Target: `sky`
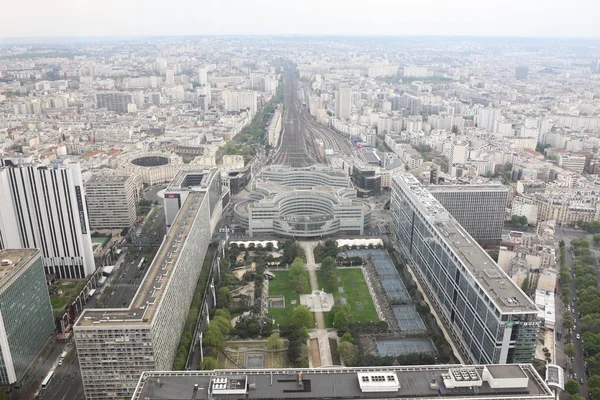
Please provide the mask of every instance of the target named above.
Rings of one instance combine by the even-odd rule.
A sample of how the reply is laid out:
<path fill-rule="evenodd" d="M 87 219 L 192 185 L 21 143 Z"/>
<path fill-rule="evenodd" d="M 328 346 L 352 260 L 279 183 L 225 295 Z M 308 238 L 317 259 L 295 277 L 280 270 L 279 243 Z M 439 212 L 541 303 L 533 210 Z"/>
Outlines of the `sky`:
<path fill-rule="evenodd" d="M 327 35 L 422 35 L 600 37 L 600 0 L 398 0 L 161 0 L 0 0 L 0 37 L 101 36 L 209 35 L 264 35 L 290 34 Z"/>

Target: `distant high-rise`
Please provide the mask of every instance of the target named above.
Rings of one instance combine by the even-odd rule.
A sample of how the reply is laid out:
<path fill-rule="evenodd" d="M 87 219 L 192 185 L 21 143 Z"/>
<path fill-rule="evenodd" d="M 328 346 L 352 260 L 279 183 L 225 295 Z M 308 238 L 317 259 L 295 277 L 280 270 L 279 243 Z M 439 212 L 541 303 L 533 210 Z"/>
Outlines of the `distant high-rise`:
<path fill-rule="evenodd" d="M 166 80 L 165 84 L 168 85 L 174 85 L 175 83 L 175 74 L 173 69 L 167 69 L 166 72 Z"/>
<path fill-rule="evenodd" d="M 352 97 L 352 93 L 351 89 L 347 87 L 344 87 L 339 89 L 336 93 L 335 105 L 336 107 L 336 117 L 349 119 L 351 115 Z"/>
<path fill-rule="evenodd" d="M 116 92 L 104 92 L 102 93 L 96 93 L 96 102 L 97 108 L 105 108 L 110 111 L 126 113 L 127 111 L 127 105 L 133 102 L 132 97 L 130 93 Z"/>
<path fill-rule="evenodd" d="M 0 250 L 0 385 L 5 386 L 18 382 L 24 377 L 44 347 L 51 341 L 55 328 L 53 314 L 39 250 L 35 249 Z"/>
<path fill-rule="evenodd" d="M 590 67 L 592 75 L 593 74 L 600 74 L 600 60 L 596 59 L 591 62 L 591 67 Z"/>
<path fill-rule="evenodd" d="M 130 175 L 121 175 L 112 173 L 107 175 L 97 174 L 92 176 L 85 184 L 85 188 L 90 224 L 93 229 L 124 228 L 128 228 L 132 226 L 136 218 L 137 195 L 134 181 Z"/>
<path fill-rule="evenodd" d="M 238 111 L 246 109 L 250 109 L 251 116 L 254 116 L 257 110 L 257 93 L 254 91 L 232 91 L 223 94 L 225 102 L 225 106 L 227 111 Z"/>
<path fill-rule="evenodd" d="M 202 85 L 206 85 L 208 82 L 207 73 L 207 69 L 205 68 L 199 68 L 199 84 Z"/>
<path fill-rule="evenodd" d="M 518 66 L 515 71 L 515 73 L 516 79 L 521 80 L 526 80 L 528 77 L 528 68 L 525 66 Z"/>
<path fill-rule="evenodd" d="M 506 212 L 506 208 L 508 201 L 508 189 L 504 186 L 497 184 L 483 184 L 479 185 L 452 185 L 428 186 L 427 188 L 430 192 L 476 241 L 484 245 L 500 243 Z"/>
<path fill-rule="evenodd" d="M 83 278 L 94 272 L 95 266 L 88 215 L 81 172 L 79 164 L 73 164 L 49 166 L 15 165 L 10 160 L 0 160 L 0 165 L 10 165 L 0 168 L 0 249 L 37 248 L 42 251 L 42 260 L 46 273 L 65 279 Z"/>
<path fill-rule="evenodd" d="M 469 142 L 466 140 L 462 140 L 459 139 L 452 141 L 451 145 L 450 154 L 450 160 L 451 164 L 464 163 L 468 160 L 469 154 Z"/>
<path fill-rule="evenodd" d="M 494 132 L 496 128 L 496 121 L 500 119 L 501 115 L 501 108 L 491 108 L 479 108 L 475 117 L 475 121 L 478 127 L 486 130 L 490 132 Z"/>

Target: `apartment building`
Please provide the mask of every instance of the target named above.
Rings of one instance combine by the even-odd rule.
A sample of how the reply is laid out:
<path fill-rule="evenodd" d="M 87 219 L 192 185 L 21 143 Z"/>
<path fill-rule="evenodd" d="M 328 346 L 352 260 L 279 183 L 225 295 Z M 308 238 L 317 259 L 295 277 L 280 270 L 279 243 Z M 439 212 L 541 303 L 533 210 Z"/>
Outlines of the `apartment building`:
<path fill-rule="evenodd" d="M 187 172 L 182 172 L 180 181 L 185 183 L 186 192 L 172 193 L 172 200 L 178 202 L 179 207 L 165 239 L 136 292 L 129 308 L 117 309 L 87 309 L 80 315 L 73 329 L 78 352 L 86 400 L 105 399 L 130 399 L 142 371 L 171 369 L 175 358 L 177 349 L 196 285 L 212 234 L 211 225 L 207 221 L 218 219 L 222 200 L 221 186 L 214 183 L 219 181 L 220 175 L 218 169 L 191 174 L 190 180 L 186 181 Z"/>
<path fill-rule="evenodd" d="M 139 195 L 135 184 L 131 176 L 114 173 L 107 174 L 94 174 L 85 184 L 85 188 L 88 211 L 90 222 L 90 226 L 95 229 L 128 228 L 132 226 L 135 221 L 137 215 L 136 210 Z"/>

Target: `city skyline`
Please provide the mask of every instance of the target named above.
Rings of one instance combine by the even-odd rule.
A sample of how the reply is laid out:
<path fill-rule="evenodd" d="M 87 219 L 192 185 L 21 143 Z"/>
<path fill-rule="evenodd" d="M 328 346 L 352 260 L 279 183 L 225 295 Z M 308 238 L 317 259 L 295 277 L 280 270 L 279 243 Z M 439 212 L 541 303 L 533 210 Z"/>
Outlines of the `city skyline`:
<path fill-rule="evenodd" d="M 376 35 L 486 36 L 529 37 L 599 37 L 593 26 L 600 15 L 600 3 L 584 0 L 576 1 L 567 8 L 537 0 L 524 3 L 513 0 L 503 3 L 502 7 L 468 0 L 463 0 L 449 4 L 435 0 L 413 6 L 384 0 L 369 4 L 368 9 L 357 2 L 334 1 L 322 3 L 312 0 L 298 4 L 268 2 L 264 0 L 248 3 L 237 0 L 213 0 L 207 3 L 195 3 L 179 0 L 166 4 L 154 0 L 146 3 L 142 9 L 133 3 L 111 1 L 79 7 L 74 1 L 66 0 L 59 9 L 43 2 L 34 2 L 36 13 L 31 13 L 31 4 L 14 4 L 0 16 L 0 38 L 82 36 L 121 36 L 250 35 Z M 373 12 L 373 18 L 364 18 L 366 12 Z"/>

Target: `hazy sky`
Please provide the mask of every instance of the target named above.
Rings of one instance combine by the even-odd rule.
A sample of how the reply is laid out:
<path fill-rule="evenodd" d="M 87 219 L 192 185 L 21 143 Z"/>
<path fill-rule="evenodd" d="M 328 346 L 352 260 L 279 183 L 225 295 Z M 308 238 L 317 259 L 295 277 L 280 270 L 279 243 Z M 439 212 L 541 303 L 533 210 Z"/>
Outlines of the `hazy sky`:
<path fill-rule="evenodd" d="M 600 36 L 600 0 L 363 0 L 161 0 L 2 0 L 0 10 L 0 37 L 55 36 L 109 36 L 227 34 L 330 34 L 371 35 L 375 34 L 422 35 L 547 36 Z"/>

